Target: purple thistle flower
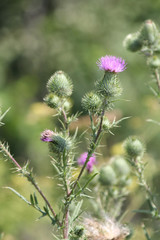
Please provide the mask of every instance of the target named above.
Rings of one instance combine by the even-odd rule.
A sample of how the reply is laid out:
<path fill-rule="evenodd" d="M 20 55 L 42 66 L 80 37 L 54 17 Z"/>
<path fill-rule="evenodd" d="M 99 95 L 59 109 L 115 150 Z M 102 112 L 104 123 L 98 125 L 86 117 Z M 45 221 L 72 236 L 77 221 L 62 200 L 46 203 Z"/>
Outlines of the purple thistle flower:
<path fill-rule="evenodd" d="M 54 132 L 50 130 L 44 130 L 41 134 L 41 138 L 40 139 L 45 142 L 51 142 L 53 139 Z"/>
<path fill-rule="evenodd" d="M 124 59 L 113 56 L 106 55 L 105 57 L 101 57 L 97 63 L 98 66 L 100 70 L 104 70 L 110 72 L 116 73 L 124 71 L 126 68 L 126 64 Z"/>
<path fill-rule="evenodd" d="M 96 163 L 96 159 L 95 154 L 92 154 L 92 155 L 89 160 L 86 166 L 86 170 L 87 168 L 88 172 L 92 172 L 93 169 L 93 165 L 97 164 Z M 78 163 L 78 165 L 83 166 L 87 158 L 88 153 L 87 152 L 83 152 L 85 153 L 81 154 L 77 161 Z"/>

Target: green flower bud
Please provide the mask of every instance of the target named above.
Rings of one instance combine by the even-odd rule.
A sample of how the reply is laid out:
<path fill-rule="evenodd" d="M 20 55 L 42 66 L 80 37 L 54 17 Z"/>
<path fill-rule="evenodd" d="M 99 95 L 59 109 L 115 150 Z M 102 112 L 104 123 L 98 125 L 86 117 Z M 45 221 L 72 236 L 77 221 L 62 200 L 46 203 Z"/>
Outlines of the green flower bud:
<path fill-rule="evenodd" d="M 144 153 L 144 147 L 142 143 L 135 137 L 130 137 L 125 141 L 124 146 L 125 150 L 127 154 L 130 158 L 133 158 L 142 157 Z"/>
<path fill-rule="evenodd" d="M 65 111 L 69 111 L 71 109 L 72 105 L 71 101 L 66 99 L 63 105 Z"/>
<path fill-rule="evenodd" d="M 94 92 L 90 92 L 86 94 L 82 99 L 82 107 L 86 110 L 91 112 L 92 113 L 96 113 L 101 105 L 101 100 L 99 96 L 95 93 Z"/>
<path fill-rule="evenodd" d="M 134 52 L 139 51 L 142 47 L 143 42 L 139 37 L 139 33 L 135 33 L 127 35 L 125 39 L 124 38 L 123 46 L 128 50 L 132 52 Z"/>
<path fill-rule="evenodd" d="M 76 226 L 74 229 L 74 234 L 79 237 L 82 237 L 84 233 L 84 227 L 82 226 Z"/>
<path fill-rule="evenodd" d="M 142 26 L 141 30 L 140 31 L 140 36 L 143 41 L 147 41 L 150 44 L 154 44 L 158 37 L 158 32 L 157 28 L 155 24 L 152 20 L 146 20 Z"/>
<path fill-rule="evenodd" d="M 115 97 L 120 96 L 122 92 L 122 88 L 120 86 L 120 82 L 118 78 L 118 75 L 114 73 L 110 72 L 108 72 L 106 71 L 103 79 L 96 82 L 96 89 L 98 93 L 105 97 Z"/>
<path fill-rule="evenodd" d="M 115 184 L 116 180 L 116 176 L 115 172 L 111 166 L 108 165 L 106 166 L 102 168 L 101 167 L 99 178 L 100 183 L 103 185 L 111 185 Z"/>
<path fill-rule="evenodd" d="M 157 57 L 157 56 L 153 56 L 149 58 L 148 61 L 148 65 L 152 67 L 152 68 L 156 68 L 160 67 L 160 58 Z"/>
<path fill-rule="evenodd" d="M 117 156 L 113 158 L 112 166 L 116 173 L 118 177 L 125 176 L 123 175 L 128 175 L 130 171 L 130 168 L 128 164 L 124 158 L 120 156 Z"/>
<path fill-rule="evenodd" d="M 58 71 L 53 75 L 52 75 L 47 84 L 47 87 L 48 91 L 53 93 L 60 97 L 67 97 L 71 95 L 72 94 L 73 86 L 70 79 L 68 75 L 62 71 Z"/>
<path fill-rule="evenodd" d="M 111 128 L 111 124 L 108 118 L 106 117 L 104 117 L 103 122 L 102 128 L 106 131 L 107 131 Z"/>
<path fill-rule="evenodd" d="M 124 187 L 130 185 L 131 183 L 131 178 L 130 180 L 129 176 L 123 176 L 119 179 L 118 184 L 120 187 Z"/>
<path fill-rule="evenodd" d="M 56 153 L 63 153 L 65 149 L 66 150 L 69 150 L 71 146 L 71 141 L 70 143 L 69 139 L 64 139 L 64 138 L 60 136 L 55 134 L 54 136 L 53 134 L 52 141 L 49 142 L 49 148 L 51 152 Z"/>
<path fill-rule="evenodd" d="M 54 109 L 55 109 L 59 106 L 60 98 L 52 93 L 50 93 L 46 95 L 44 99 L 44 102 L 50 107 Z"/>

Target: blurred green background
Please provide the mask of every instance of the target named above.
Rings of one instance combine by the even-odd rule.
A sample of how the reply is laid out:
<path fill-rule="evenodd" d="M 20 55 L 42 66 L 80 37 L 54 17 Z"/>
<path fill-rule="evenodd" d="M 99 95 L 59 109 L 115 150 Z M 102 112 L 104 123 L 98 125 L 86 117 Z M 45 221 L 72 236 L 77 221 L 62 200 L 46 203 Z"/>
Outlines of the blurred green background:
<path fill-rule="evenodd" d="M 159 192 L 160 173 L 158 172 L 160 151 L 159 143 L 160 141 L 159 126 L 146 122 L 149 117 L 160 122 L 159 104 L 148 88 L 147 83 L 150 79 L 150 72 L 146 66 L 145 61 L 141 55 L 131 53 L 124 49 L 122 43 L 127 34 L 137 31 L 144 20 L 151 19 L 156 22 L 157 26 L 160 26 L 160 0 L 154 0 L 83 0 L 79 1 L 71 0 L 6 0 L 0 2 L 0 103 L 3 111 L 11 107 L 10 111 L 5 118 L 5 124 L 0 130 L 0 138 L 7 141 L 18 162 L 22 164 L 29 160 L 43 189 L 47 192 L 52 202 L 57 201 L 57 193 L 58 189 L 54 181 L 43 176 L 51 176 L 53 171 L 49 162 L 47 146 L 39 140 L 42 130 L 55 127 L 54 119 L 50 116 L 55 113 L 43 104 L 43 98 L 46 93 L 46 82 L 55 71 L 60 70 L 67 72 L 73 81 L 74 91 L 72 98 L 74 103 L 73 112 L 81 111 L 81 97 L 89 90 L 93 89 L 94 81 L 103 75 L 98 69 L 96 62 L 101 56 L 110 55 L 120 56 L 125 59 L 128 64 L 127 70 L 120 74 L 123 89 L 122 99 L 129 100 L 116 103 L 116 108 L 122 117 L 131 116 L 129 120 L 124 121 L 114 132 L 115 136 L 108 136 L 105 140 L 108 148 L 104 154 L 106 158 L 122 151 L 120 145 L 129 135 L 138 135 L 145 141 L 147 152 L 147 159 L 149 159 L 147 175 L 154 191 Z M 9 191 L 1 187 L 6 186 L 13 186 L 28 198 L 28 192 L 35 191 L 23 179 L 11 173 L 10 164 L 0 161 L 0 232 L 4 232 L 4 240 L 11 240 L 19 239 L 24 240 L 53 239 L 50 233 L 51 227 L 47 220 L 33 221 L 40 216 L 33 211 Z M 132 210 L 140 207 L 143 203 L 143 197 L 138 198 L 134 193 L 129 206 L 129 212 L 126 221 L 138 223 L 139 219 L 133 216 Z M 136 230 L 133 239 L 144 239 L 143 235 L 140 230 Z M 160 240 L 160 234 L 156 232 L 152 240 Z"/>

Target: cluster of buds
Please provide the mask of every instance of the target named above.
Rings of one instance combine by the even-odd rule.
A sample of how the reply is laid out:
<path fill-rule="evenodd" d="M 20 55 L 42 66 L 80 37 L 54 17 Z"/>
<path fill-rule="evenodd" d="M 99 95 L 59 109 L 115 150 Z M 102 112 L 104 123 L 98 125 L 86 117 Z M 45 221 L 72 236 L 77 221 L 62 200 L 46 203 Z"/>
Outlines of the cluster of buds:
<path fill-rule="evenodd" d="M 144 154 L 145 149 L 144 146 L 140 140 L 135 137 L 129 137 L 124 143 L 124 148 L 126 152 L 127 156 L 129 159 L 133 159 L 142 158 Z"/>
<path fill-rule="evenodd" d="M 68 110 L 71 108 L 71 104 L 68 98 L 69 97 L 71 96 L 73 90 L 73 86 L 71 80 L 67 74 L 62 71 L 57 71 L 54 75 L 53 74 L 49 80 L 48 79 L 47 88 L 49 93 L 45 96 L 44 100 L 46 104 L 50 107 L 54 109 L 59 109 L 63 108 L 64 110 Z"/>
<path fill-rule="evenodd" d="M 158 43 L 159 45 L 160 37 L 160 36 L 157 28 L 155 24 L 152 20 L 146 20 L 143 24 L 138 32 L 134 33 L 128 34 L 124 40 L 123 45 L 124 43 L 124 47 L 130 51 L 135 52 L 140 50 L 144 47 L 151 46 L 149 45 L 154 45 L 155 48 Z"/>
<path fill-rule="evenodd" d="M 159 52 L 160 54 L 160 33 L 157 28 L 156 24 L 151 20 L 146 20 L 142 25 L 139 31 L 135 33 L 128 34 L 124 40 L 123 44 L 126 49 L 132 52 L 134 52 L 141 51 L 147 58 L 147 63 L 151 68 L 156 69 L 160 67 L 160 59 L 157 55 Z"/>
<path fill-rule="evenodd" d="M 127 181 L 130 172 L 130 168 L 128 164 L 125 159 L 121 156 L 116 156 L 112 158 L 110 162 L 112 162 L 111 163 L 104 166 L 100 169 L 99 180 L 99 181 L 102 186 L 113 186 L 118 184 L 119 185 L 127 185 L 128 183 L 128 179 Z"/>

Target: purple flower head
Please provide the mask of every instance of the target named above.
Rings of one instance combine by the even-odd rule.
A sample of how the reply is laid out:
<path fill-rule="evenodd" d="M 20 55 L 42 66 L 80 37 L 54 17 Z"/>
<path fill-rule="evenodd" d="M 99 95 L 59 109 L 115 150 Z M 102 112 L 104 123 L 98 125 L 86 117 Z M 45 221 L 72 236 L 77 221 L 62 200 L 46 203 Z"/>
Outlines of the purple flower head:
<path fill-rule="evenodd" d="M 41 138 L 40 139 L 45 142 L 51 142 L 54 134 L 54 132 L 50 130 L 44 130 L 41 134 Z"/>
<path fill-rule="evenodd" d="M 120 58 L 113 56 L 106 55 L 105 57 L 101 57 L 97 63 L 98 66 L 100 70 L 102 70 L 115 73 L 121 72 L 125 70 L 126 69 L 126 65 L 127 65 L 123 59 L 121 58 Z"/>
<path fill-rule="evenodd" d="M 87 168 L 88 172 L 92 172 L 93 168 L 93 164 L 94 166 L 96 163 L 96 159 L 95 154 L 92 154 L 92 155 L 89 160 L 86 166 L 86 170 Z M 85 153 L 81 154 L 77 161 L 78 163 L 78 165 L 83 166 L 86 160 L 88 153 L 87 152 L 83 152 Z"/>

